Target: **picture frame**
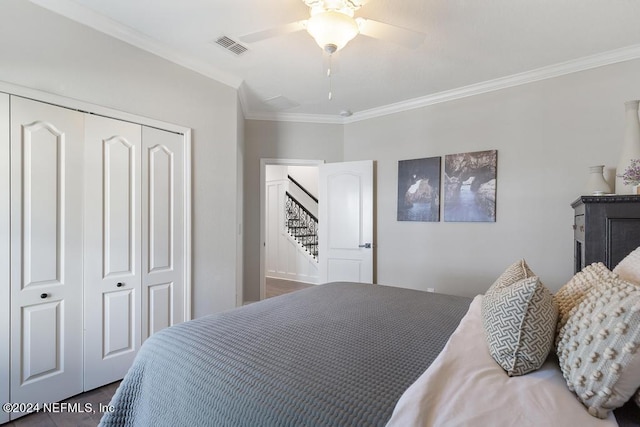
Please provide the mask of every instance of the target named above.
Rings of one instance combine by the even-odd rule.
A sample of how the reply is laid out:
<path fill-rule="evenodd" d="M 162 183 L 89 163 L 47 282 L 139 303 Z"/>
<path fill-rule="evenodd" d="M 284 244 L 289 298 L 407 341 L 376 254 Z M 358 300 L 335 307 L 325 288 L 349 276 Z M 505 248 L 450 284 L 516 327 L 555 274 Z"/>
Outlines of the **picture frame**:
<path fill-rule="evenodd" d="M 398 161 L 397 221 L 411 221 L 434 222 L 440 221 L 440 197 L 441 157 L 426 158 Z"/>
<path fill-rule="evenodd" d="M 497 150 L 480 151 L 446 155 L 444 162 L 444 222 L 496 222 L 497 157 Z"/>

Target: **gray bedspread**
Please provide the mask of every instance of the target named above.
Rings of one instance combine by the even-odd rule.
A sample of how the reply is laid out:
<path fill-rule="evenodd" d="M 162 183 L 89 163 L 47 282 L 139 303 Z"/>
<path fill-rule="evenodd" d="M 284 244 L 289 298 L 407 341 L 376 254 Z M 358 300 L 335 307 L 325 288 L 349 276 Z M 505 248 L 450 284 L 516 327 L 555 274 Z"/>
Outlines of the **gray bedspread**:
<path fill-rule="evenodd" d="M 372 426 L 386 424 L 403 391 L 420 376 L 437 356 L 467 310 L 471 299 L 376 285 L 349 283 L 332 283 L 269 299 L 220 314 L 191 321 L 160 331 L 145 342 L 111 402 L 116 410 L 103 416 L 100 426 Z"/>

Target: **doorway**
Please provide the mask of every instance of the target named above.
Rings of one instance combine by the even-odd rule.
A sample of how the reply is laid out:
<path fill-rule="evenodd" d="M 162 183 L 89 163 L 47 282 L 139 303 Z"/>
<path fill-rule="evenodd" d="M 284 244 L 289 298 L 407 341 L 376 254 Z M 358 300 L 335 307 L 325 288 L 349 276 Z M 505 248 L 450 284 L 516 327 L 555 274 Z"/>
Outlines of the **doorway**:
<path fill-rule="evenodd" d="M 294 167 L 298 166 L 317 167 L 325 162 L 321 160 L 278 159 L 261 159 L 260 164 L 260 257 L 260 300 L 267 298 L 266 286 L 268 243 L 268 229 L 267 222 L 268 214 L 267 198 L 268 172 L 270 167 Z"/>

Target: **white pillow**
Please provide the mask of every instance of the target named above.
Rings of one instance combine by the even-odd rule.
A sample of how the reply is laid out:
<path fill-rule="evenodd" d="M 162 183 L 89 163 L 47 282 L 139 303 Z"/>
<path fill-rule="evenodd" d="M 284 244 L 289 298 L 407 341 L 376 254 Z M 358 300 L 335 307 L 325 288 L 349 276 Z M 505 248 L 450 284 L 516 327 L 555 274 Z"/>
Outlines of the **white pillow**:
<path fill-rule="evenodd" d="M 613 272 L 617 274 L 623 279 L 640 286 L 640 246 L 628 255 L 614 268 Z M 635 397 L 636 404 L 640 407 L 640 388 Z"/>
<path fill-rule="evenodd" d="M 560 332 L 557 350 L 561 369 L 569 387 L 587 407 L 590 414 L 599 418 L 605 418 L 610 411 L 623 405 L 632 398 L 640 386 L 640 287 L 617 278 L 612 278 L 591 289 L 581 303 L 575 307 L 570 318 Z"/>
<path fill-rule="evenodd" d="M 637 285 L 640 285 L 640 246 L 628 255 L 614 268 L 613 272 L 617 274 L 624 280 L 628 281 Z"/>

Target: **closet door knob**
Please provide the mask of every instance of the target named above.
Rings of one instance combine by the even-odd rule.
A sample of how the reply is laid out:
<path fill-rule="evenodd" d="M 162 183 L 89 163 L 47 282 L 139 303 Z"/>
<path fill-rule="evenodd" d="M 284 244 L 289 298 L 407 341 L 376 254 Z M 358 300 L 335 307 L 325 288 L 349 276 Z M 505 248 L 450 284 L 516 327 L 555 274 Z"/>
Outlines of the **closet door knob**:
<path fill-rule="evenodd" d="M 49 296 L 48 295 L 47 293 L 43 293 L 40 295 L 41 299 L 45 299 Z"/>
<path fill-rule="evenodd" d="M 125 284 L 122 282 L 118 282 L 116 286 L 119 287 L 123 287 Z"/>

